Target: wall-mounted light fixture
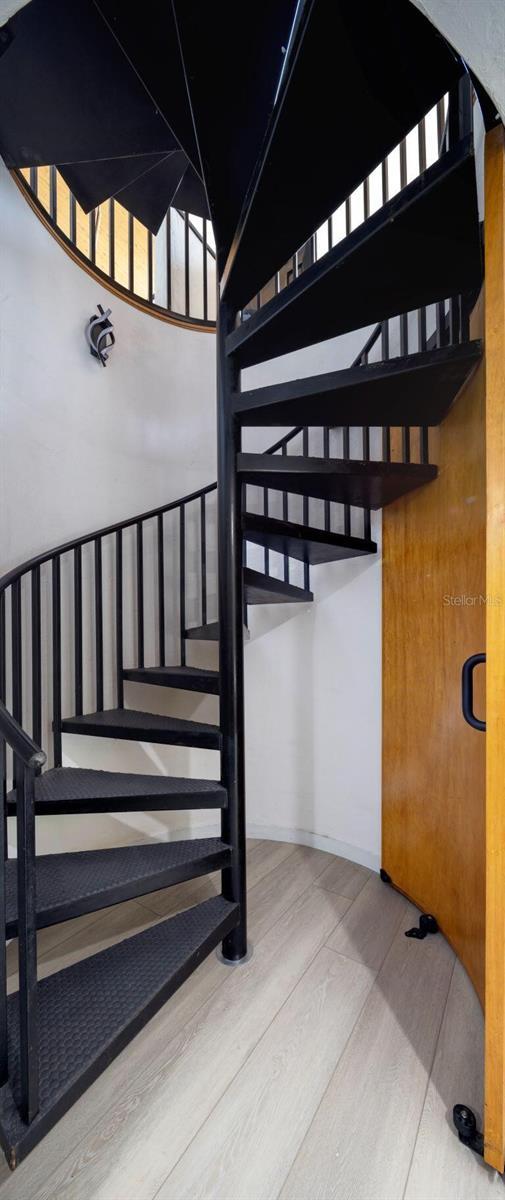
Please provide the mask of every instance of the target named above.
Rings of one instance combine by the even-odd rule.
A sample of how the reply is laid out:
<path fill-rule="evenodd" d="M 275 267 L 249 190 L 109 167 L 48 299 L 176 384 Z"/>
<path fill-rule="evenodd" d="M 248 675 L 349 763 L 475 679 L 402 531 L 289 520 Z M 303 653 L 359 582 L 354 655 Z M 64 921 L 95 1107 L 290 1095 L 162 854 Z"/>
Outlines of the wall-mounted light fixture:
<path fill-rule="evenodd" d="M 91 316 L 85 332 L 91 355 L 94 357 L 105 367 L 108 359 L 108 352 L 115 343 L 115 337 L 113 331 L 113 325 L 109 318 L 111 313 L 111 309 L 104 310 L 100 303 L 97 307 L 99 315 L 95 315 Z"/>

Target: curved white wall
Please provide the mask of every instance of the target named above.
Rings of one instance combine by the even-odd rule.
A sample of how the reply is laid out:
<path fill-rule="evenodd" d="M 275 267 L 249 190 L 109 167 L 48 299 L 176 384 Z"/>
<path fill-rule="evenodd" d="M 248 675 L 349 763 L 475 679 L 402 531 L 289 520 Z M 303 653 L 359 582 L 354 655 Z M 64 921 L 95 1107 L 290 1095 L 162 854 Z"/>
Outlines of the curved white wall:
<path fill-rule="evenodd" d="M 110 295 L 70 260 L 34 216 L 3 166 L 0 170 L 0 434 L 1 572 L 39 550 L 193 491 L 215 478 L 215 337 L 184 330 L 159 322 Z M 380 562 L 373 558 L 314 569 L 315 604 L 250 610 L 251 637 L 246 648 L 248 826 L 257 834 L 310 842 L 376 867 L 379 853 L 380 770 Z M 71 817 L 57 823 L 49 817 L 38 820 L 38 850 L 117 844 L 146 836 L 165 837 L 210 828 L 210 814 Z M 65 736 L 65 761 L 77 765 L 211 777 L 218 773 L 217 755 L 209 752 Z M 247 384 L 349 364 L 365 340 L 366 330 L 248 373 Z M 217 699 L 126 685 L 126 705 L 205 720 L 218 719 Z M 118 341 L 105 371 L 92 359 L 84 339 L 84 326 L 98 301 L 111 306 Z M 188 661 L 216 665 L 216 647 L 191 644 Z M 277 437 L 276 430 L 253 430 L 248 443 L 263 448 Z M 281 567 L 272 555 L 272 574 Z"/>
<path fill-rule="evenodd" d="M 502 0 L 411 0 L 420 10 L 440 31 L 472 68 L 495 103 L 502 119 L 505 120 L 505 6 Z"/>

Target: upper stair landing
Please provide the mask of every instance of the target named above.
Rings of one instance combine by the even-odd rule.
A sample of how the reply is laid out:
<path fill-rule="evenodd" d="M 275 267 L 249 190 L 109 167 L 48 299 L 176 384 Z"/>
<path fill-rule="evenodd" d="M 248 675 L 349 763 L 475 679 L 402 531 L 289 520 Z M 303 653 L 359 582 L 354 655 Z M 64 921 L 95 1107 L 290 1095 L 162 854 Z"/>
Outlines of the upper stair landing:
<path fill-rule="evenodd" d="M 228 336 L 227 351 L 241 368 L 301 348 L 479 287 L 482 276 L 482 263 L 473 142 L 469 135 L 367 220 Z"/>
<path fill-rule="evenodd" d="M 341 0 L 337 3 L 309 0 L 302 8 L 297 31 L 292 43 L 280 93 L 223 275 L 223 293 L 231 307 L 241 308 L 312 233 L 407 134 L 461 75 L 464 67 L 451 48 L 412 4 L 399 0 L 360 0 Z M 254 106 L 254 89 L 248 106 L 242 114 L 242 138 L 247 139 L 248 113 Z M 207 95 L 212 106 L 213 61 L 207 60 Z M 198 0 L 181 0 L 179 7 L 199 10 Z M 183 38 L 182 55 L 190 61 L 190 50 Z M 227 177 L 222 177 L 221 190 L 227 187 Z"/>

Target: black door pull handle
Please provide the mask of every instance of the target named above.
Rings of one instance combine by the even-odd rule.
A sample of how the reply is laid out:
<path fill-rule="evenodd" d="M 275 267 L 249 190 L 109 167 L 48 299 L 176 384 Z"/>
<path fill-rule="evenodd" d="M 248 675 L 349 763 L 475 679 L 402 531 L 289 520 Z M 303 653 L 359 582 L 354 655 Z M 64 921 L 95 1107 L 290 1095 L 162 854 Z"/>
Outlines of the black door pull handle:
<path fill-rule="evenodd" d="M 463 715 L 468 724 L 480 731 L 486 731 L 486 722 L 479 719 L 475 716 L 473 709 L 473 672 L 475 667 L 479 664 L 486 662 L 486 653 L 480 653 L 470 656 L 463 665 L 462 672 L 462 707 Z"/>

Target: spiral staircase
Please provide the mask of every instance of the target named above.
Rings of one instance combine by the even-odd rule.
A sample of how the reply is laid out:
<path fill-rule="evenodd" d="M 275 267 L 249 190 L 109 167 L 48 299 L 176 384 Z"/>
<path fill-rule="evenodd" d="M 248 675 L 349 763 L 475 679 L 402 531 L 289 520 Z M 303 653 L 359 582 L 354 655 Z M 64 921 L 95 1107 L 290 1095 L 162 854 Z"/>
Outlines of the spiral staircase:
<path fill-rule="evenodd" d="M 218 621 L 209 619 L 204 570 L 199 625 L 186 619 L 185 522 L 191 503 L 199 508 L 202 564 L 207 554 L 206 504 L 213 487 L 40 555 L 0 580 L 1 687 L 0 728 L 5 799 L 0 818 L 5 842 L 6 814 L 17 817 L 17 859 L 4 860 L 0 902 L 6 937 L 19 937 L 19 991 L 7 998 L 4 944 L 0 960 L 0 1138 L 11 1168 L 20 1161 L 219 942 L 226 960 L 238 963 L 246 954 L 243 642 L 249 604 L 311 603 L 310 566 L 375 552 L 369 514 L 435 479 L 438 467 L 429 461 L 428 427 L 440 424 L 481 356 L 481 345 L 470 338 L 469 315 L 483 276 L 472 128 L 472 91 L 465 65 L 413 6 L 396 0 L 383 4 L 317 0 L 258 5 L 238 21 L 235 7 L 176 0 L 163 8 L 147 0 L 141 17 L 111 0 L 65 6 L 58 0 L 33 0 L 4 29 L 0 55 L 0 149 L 11 169 L 56 163 L 84 206 L 115 195 L 154 232 L 173 200 L 213 219 L 220 286 L 218 321 Z M 223 893 L 38 982 L 36 929 L 219 869 Z M 222 836 L 39 857 L 35 852 L 36 814 L 220 809 Z M 447 92 L 450 106 L 439 158 L 402 186 L 355 229 L 279 289 L 279 270 L 379 164 L 387 176 L 387 156 Z M 211 749 L 221 756 L 220 782 L 63 767 L 62 740 L 66 733 Z M 373 323 L 377 329 L 349 369 L 242 391 L 242 369 Z M 219 725 L 125 708 L 124 681 L 219 695 Z M 178 514 L 180 545 L 179 662 L 167 662 L 164 521 L 169 510 Z M 114 541 L 116 705 L 105 708 L 102 545 L 107 537 Z M 94 565 L 95 711 L 83 711 L 82 574 L 84 549 L 91 549 Z M 144 661 L 144 525 L 150 519 L 158 532 L 157 663 Z M 127 529 L 136 537 L 136 662 L 123 662 L 123 548 Z M 72 709 L 62 699 L 62 561 L 72 560 L 75 627 L 71 654 L 74 677 Z M 242 450 L 243 428 L 294 425 L 293 432 L 263 454 Z M 196 640 L 219 641 L 219 671 L 187 665 L 187 644 Z M 42 662 L 49 659 L 53 735 L 42 750 Z M 248 485 L 283 496 L 282 516 L 252 509 L 247 503 Z M 51 588 L 51 636 L 41 618 L 41 572 L 48 568 Z M 264 551 L 265 572 L 243 565 L 246 542 Z M 400 317 L 400 352 L 389 346 L 388 320 Z M 287 496 L 302 496 L 303 519 L 290 519 Z M 283 555 L 283 578 L 268 572 L 271 554 Z M 341 455 L 330 454 L 332 430 L 343 430 Z M 311 453 L 309 430 L 322 431 L 322 453 Z M 27 586 L 31 629 L 28 649 L 23 638 Z M 323 522 L 311 523 L 309 505 L 322 501 Z M 416 351 L 408 346 L 413 313 L 417 320 Z M 22 691 L 29 654 L 30 708 Z M 291 582 L 290 569 L 302 563 L 303 584 Z M 349 452 L 355 430 L 360 430 L 361 455 Z M 430 335 L 426 306 L 434 306 L 436 326 Z M 381 454 L 374 452 L 370 430 L 380 432 Z M 336 506 L 343 515 L 343 529 L 331 527 Z M 10 654 L 5 653 L 8 611 Z"/>

